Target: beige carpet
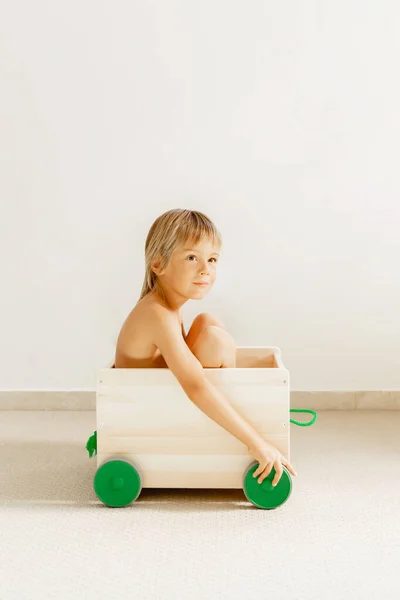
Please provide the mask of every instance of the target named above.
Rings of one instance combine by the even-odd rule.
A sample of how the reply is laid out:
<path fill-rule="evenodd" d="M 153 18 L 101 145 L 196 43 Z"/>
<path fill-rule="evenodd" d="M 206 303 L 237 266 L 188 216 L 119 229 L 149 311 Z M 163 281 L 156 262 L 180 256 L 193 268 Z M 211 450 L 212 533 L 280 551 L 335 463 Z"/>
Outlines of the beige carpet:
<path fill-rule="evenodd" d="M 97 502 L 92 487 L 96 461 L 88 459 L 84 446 L 95 425 L 94 412 L 0 412 L 0 600 L 47 599 L 101 600 L 150 599 L 275 599 L 396 600 L 400 599 L 400 411 L 358 411 L 319 412 L 317 422 L 307 429 L 291 425 L 292 462 L 298 473 L 289 501 L 274 511 L 263 511 L 248 504 L 242 491 L 164 490 L 144 490 L 136 503 L 124 509 L 109 509 Z"/>

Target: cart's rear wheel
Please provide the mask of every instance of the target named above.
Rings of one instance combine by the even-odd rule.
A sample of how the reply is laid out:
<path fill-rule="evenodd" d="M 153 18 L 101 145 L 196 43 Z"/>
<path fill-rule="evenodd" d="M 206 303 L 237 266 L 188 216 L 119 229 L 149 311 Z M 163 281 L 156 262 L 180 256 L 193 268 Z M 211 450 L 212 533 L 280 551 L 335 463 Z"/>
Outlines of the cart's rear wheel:
<path fill-rule="evenodd" d="M 274 509 L 286 502 L 291 493 L 292 484 L 290 474 L 284 466 L 282 475 L 277 485 L 273 488 L 272 484 L 275 474 L 275 470 L 273 467 L 271 472 L 260 485 L 258 482 L 258 477 L 254 479 L 253 474 L 260 464 L 254 461 L 248 468 L 244 474 L 243 487 L 245 495 L 249 501 L 259 508 L 266 509 Z"/>
<path fill-rule="evenodd" d="M 136 500 L 140 494 L 142 487 L 141 479 L 138 471 L 129 463 L 123 460 L 111 460 L 102 464 L 97 471 L 94 478 L 94 490 L 99 499 L 106 505 L 112 507 L 122 507 L 127 505 Z"/>

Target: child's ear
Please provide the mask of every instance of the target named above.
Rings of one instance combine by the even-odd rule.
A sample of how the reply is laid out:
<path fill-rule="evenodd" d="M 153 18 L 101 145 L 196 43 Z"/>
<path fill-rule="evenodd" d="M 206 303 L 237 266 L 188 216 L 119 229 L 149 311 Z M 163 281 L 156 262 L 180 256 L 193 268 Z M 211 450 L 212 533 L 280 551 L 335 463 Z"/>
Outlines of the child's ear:
<path fill-rule="evenodd" d="M 151 268 L 154 273 L 159 276 L 163 274 L 165 270 L 160 268 L 160 262 L 159 260 L 155 262 L 154 262 Z"/>

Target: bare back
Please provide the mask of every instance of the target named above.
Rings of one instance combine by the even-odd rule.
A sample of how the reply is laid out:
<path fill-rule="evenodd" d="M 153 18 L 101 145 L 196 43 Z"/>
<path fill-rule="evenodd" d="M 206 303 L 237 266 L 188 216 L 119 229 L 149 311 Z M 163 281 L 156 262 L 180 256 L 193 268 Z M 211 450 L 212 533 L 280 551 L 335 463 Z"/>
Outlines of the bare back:
<path fill-rule="evenodd" d="M 123 324 L 118 338 L 115 357 L 115 368 L 166 368 L 167 366 L 159 350 L 152 339 L 151 329 L 150 325 L 155 304 L 159 303 L 159 299 L 154 294 L 150 294 L 139 301 L 130 313 Z M 180 315 L 176 313 L 176 328 L 181 331 L 185 340 L 185 333 Z"/>

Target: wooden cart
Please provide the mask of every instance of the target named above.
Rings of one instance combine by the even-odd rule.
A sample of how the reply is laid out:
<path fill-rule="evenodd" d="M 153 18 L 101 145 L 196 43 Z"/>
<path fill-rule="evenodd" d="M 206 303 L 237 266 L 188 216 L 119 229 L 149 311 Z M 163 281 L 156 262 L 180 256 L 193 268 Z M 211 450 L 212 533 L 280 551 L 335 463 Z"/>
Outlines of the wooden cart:
<path fill-rule="evenodd" d="M 275 508 L 285 502 L 291 493 L 291 477 L 285 466 L 279 483 L 272 487 L 275 470 L 260 484 L 252 476 L 258 465 L 249 455 L 247 447 L 206 415 L 189 399 L 170 369 L 151 368 L 141 369 L 121 369 L 107 368 L 99 370 L 97 383 L 96 406 L 97 432 L 89 440 L 87 445 L 90 455 L 97 451 L 97 470 L 94 480 L 95 493 L 104 504 L 114 507 L 126 506 L 138 498 L 142 488 L 208 488 L 243 489 L 248 500 L 260 508 Z M 205 375 L 264 438 L 273 444 L 290 462 L 290 390 L 289 373 L 283 364 L 280 349 L 276 347 L 237 347 L 237 368 L 204 368 Z"/>

